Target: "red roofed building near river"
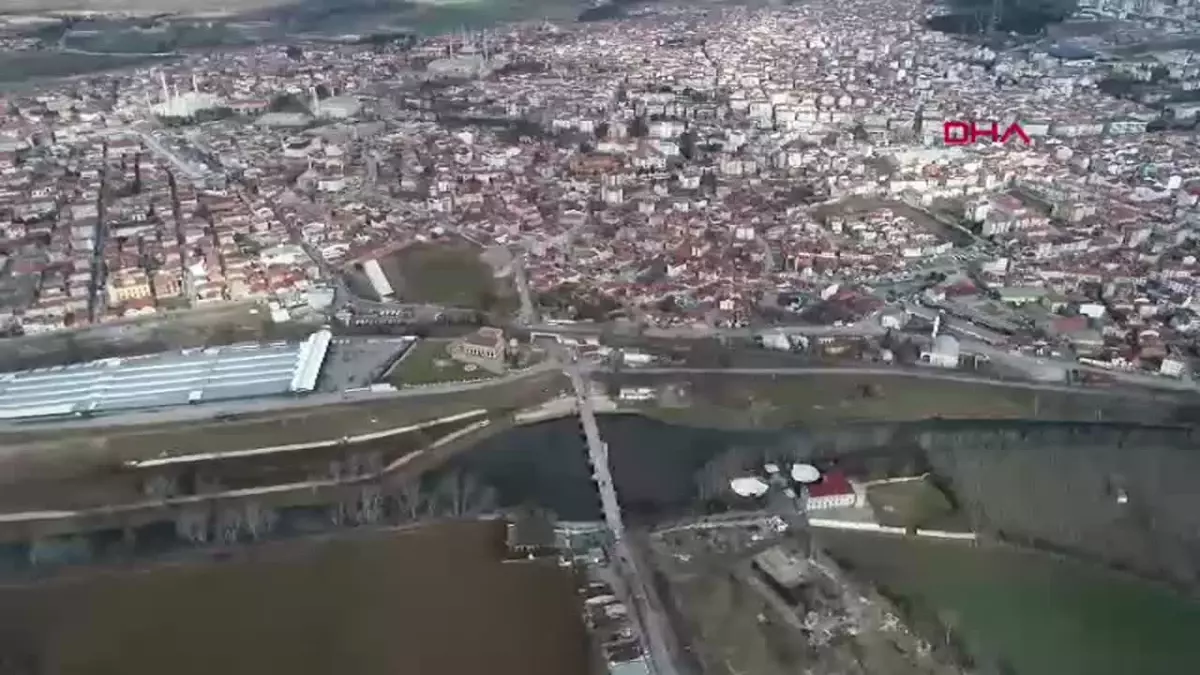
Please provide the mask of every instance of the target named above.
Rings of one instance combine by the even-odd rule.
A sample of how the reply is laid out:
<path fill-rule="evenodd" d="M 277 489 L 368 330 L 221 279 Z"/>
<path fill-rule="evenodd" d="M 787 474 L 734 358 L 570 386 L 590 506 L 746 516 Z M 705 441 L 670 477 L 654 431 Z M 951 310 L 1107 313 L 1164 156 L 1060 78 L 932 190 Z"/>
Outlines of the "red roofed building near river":
<path fill-rule="evenodd" d="M 857 498 L 854 488 L 845 475 L 837 470 L 823 475 L 820 481 L 807 486 L 807 493 L 806 509 L 812 511 L 855 506 Z"/>

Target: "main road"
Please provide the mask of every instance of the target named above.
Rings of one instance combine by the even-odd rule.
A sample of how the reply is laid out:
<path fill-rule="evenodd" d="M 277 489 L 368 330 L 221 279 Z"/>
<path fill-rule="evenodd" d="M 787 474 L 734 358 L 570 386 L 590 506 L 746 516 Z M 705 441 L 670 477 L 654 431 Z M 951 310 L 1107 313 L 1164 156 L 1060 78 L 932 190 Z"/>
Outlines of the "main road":
<path fill-rule="evenodd" d="M 0 432 L 35 431 L 58 428 L 107 427 L 170 423 L 211 419 L 228 415 L 249 415 L 291 409 L 299 409 L 371 401 L 395 400 L 437 395 L 444 396 L 501 385 L 557 370 L 561 366 L 552 362 L 543 362 L 522 371 L 494 379 L 378 391 L 368 391 L 317 393 L 291 398 L 281 396 L 228 402 L 178 406 L 156 410 L 49 421 L 0 421 Z"/>
<path fill-rule="evenodd" d="M 1137 387 L 1195 393 L 1200 389 L 1192 379 L 1176 379 L 1143 373 L 1136 373 L 1105 369 L 1062 358 L 1037 357 L 997 347 L 962 333 L 965 322 L 949 318 L 944 323 L 947 332 L 956 333 L 962 353 L 978 355 L 1027 375 L 1031 388 L 1054 388 L 1054 383 L 1065 382 L 1067 372 L 1074 370 L 1106 376 L 1117 382 Z M 872 316 L 856 323 L 842 326 L 776 326 L 756 328 L 717 328 L 702 326 L 685 326 L 663 329 L 647 329 L 640 332 L 642 337 L 682 340 L 709 339 L 745 339 L 774 330 L 790 336 L 880 338 L 888 332 Z M 553 325 L 543 324 L 528 327 L 532 332 L 551 333 L 567 337 L 601 336 L 607 329 L 603 324 L 581 324 Z M 922 308 L 911 308 L 914 314 L 933 316 L 937 312 Z M 990 379 L 965 377 L 964 381 L 986 385 Z M 1085 387 L 1070 387 L 1058 385 L 1072 392 L 1088 392 Z M 949 378 L 952 374 L 931 374 L 914 376 L 930 378 L 936 377 Z M 898 371 L 877 369 L 875 374 L 893 374 Z M 1051 380 L 1045 379 L 1047 371 L 1061 376 Z M 869 374 L 865 369 L 847 369 L 846 373 L 856 370 Z M 999 381 L 1005 385 L 1014 385 L 1009 381 Z"/>
<path fill-rule="evenodd" d="M 890 377 L 956 382 L 981 386 L 1043 391 L 1057 391 L 1090 395 L 1127 396 L 1131 393 L 1125 389 L 1119 392 L 1112 389 L 1094 388 L 1054 383 L 1017 380 L 1002 380 L 979 376 L 955 374 L 930 367 L 926 368 L 830 367 L 815 367 L 729 368 L 648 367 L 627 368 L 624 373 L 662 376 L 673 375 L 697 375 L 706 374 L 752 376 L 793 376 L 816 375 Z"/>

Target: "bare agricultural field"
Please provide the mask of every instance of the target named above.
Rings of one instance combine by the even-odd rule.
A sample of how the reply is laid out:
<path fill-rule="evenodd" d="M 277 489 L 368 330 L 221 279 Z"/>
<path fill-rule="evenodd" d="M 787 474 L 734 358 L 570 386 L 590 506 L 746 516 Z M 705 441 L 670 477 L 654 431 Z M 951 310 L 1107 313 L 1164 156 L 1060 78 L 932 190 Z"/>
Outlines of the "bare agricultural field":
<path fill-rule="evenodd" d="M 311 674 L 490 673 L 497 675 L 557 675 L 587 672 L 587 643 L 572 575 L 552 561 L 503 562 L 504 528 L 501 522 L 461 522 L 358 536 L 257 545 L 224 562 L 167 566 L 119 573 L 94 573 L 68 580 L 0 590 L 4 610 L 0 648 L 45 672 L 136 675 L 162 672 L 165 663 L 179 675 L 220 672 Z"/>

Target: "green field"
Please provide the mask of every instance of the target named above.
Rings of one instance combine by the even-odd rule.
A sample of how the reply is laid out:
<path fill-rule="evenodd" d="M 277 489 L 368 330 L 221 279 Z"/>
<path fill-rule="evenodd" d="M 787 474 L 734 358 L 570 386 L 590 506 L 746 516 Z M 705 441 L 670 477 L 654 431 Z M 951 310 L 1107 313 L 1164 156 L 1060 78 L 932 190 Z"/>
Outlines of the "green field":
<path fill-rule="evenodd" d="M 946 495 L 927 478 L 922 480 L 872 485 L 867 488 L 866 498 L 880 524 L 893 527 L 959 530 L 969 530 L 964 517 L 956 517 L 954 506 Z"/>
<path fill-rule="evenodd" d="M 982 672 L 1012 673 L 1016 675 L 1174 675 L 1195 671 L 1200 652 L 1200 604 L 1157 586 L 1084 565 L 1017 550 L 975 547 L 957 542 L 939 542 L 843 532 L 822 532 L 818 543 L 849 564 L 857 576 L 868 578 L 912 603 L 920 615 L 956 625 Z"/>
<path fill-rule="evenodd" d="M 451 359 L 447 350 L 451 342 L 443 340 L 422 340 L 411 348 L 388 377 L 389 382 L 398 387 L 450 382 L 467 381 L 494 378 L 494 374 L 482 368 L 469 366 Z"/>

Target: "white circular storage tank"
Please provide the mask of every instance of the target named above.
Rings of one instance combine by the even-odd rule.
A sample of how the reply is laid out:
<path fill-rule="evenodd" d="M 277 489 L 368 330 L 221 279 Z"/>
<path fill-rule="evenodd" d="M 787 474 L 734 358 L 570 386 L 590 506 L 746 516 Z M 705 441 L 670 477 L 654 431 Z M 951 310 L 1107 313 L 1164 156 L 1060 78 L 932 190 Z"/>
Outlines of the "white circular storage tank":
<path fill-rule="evenodd" d="M 769 485 L 764 481 L 756 477 L 743 477 L 734 479 L 730 482 L 730 486 L 734 493 L 743 497 L 762 497 L 769 489 Z"/>
<path fill-rule="evenodd" d="M 798 483 L 807 484 L 814 483 L 820 479 L 820 471 L 815 467 L 808 464 L 797 463 L 792 465 L 791 472 L 791 476 L 794 481 Z"/>

